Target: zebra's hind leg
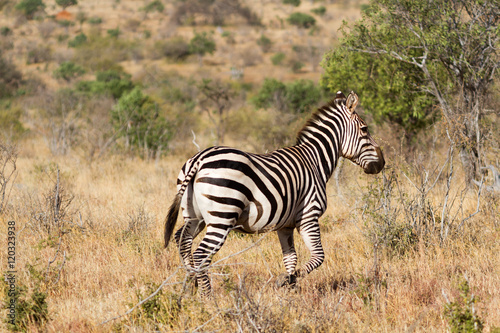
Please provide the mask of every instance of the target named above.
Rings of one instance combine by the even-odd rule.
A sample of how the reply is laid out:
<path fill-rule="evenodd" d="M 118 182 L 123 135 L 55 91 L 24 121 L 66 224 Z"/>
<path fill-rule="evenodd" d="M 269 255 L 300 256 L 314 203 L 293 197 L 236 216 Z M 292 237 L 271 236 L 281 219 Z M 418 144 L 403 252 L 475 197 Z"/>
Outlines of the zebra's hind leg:
<path fill-rule="evenodd" d="M 297 263 L 297 256 L 294 245 L 294 240 L 293 236 L 294 228 L 285 228 L 277 231 L 280 242 L 283 254 L 283 262 L 287 273 L 279 276 L 276 282 L 277 287 L 291 286 L 293 287 L 296 283 L 296 278 L 295 271 Z"/>
<path fill-rule="evenodd" d="M 192 247 L 193 239 L 204 229 L 205 225 L 204 221 L 202 220 L 190 218 L 185 218 L 185 222 L 183 226 L 176 232 L 174 237 L 178 247 L 180 255 L 190 275 L 194 276 L 194 264 L 192 252 Z"/>
<path fill-rule="evenodd" d="M 232 224 L 220 223 L 212 225 L 208 224 L 206 234 L 199 246 L 193 254 L 195 268 L 197 272 L 197 278 L 198 284 L 201 288 L 202 295 L 206 296 L 210 295 L 211 288 L 210 281 L 207 273 L 207 269 L 211 262 L 213 255 L 215 255 L 224 243 L 230 230 L 232 229 Z"/>
<path fill-rule="evenodd" d="M 320 266 L 323 262 L 325 257 L 321 242 L 319 224 L 317 218 L 309 222 L 304 223 L 300 226 L 299 231 L 307 248 L 309 249 L 311 256 L 308 262 L 298 270 L 295 273 L 296 277 L 302 277 L 308 274 L 313 270 Z"/>

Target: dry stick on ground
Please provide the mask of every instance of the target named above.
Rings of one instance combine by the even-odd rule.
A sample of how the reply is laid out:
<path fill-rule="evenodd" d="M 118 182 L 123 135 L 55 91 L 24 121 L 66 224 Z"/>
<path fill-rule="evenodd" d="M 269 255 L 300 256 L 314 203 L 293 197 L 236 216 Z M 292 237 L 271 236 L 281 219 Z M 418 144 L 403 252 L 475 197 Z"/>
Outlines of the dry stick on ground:
<path fill-rule="evenodd" d="M 9 191 L 6 199 L 6 193 L 8 185 L 13 175 L 14 175 L 13 183 L 17 177 L 16 168 L 17 154 L 16 147 L 12 145 L 8 145 L 0 144 L 0 197 L 0 213 L 2 212 L 7 202 L 10 195 L 10 191 L 12 190 L 12 185 Z M 10 174 L 6 169 L 9 164 L 13 165 Z"/>
<path fill-rule="evenodd" d="M 258 245 L 266 235 L 264 235 L 248 247 L 236 253 L 223 258 L 219 260 L 212 265 L 201 269 L 193 268 L 186 266 L 182 260 L 183 265 L 179 266 L 168 278 L 164 280 L 160 286 L 151 294 L 147 297 L 136 304 L 131 308 L 124 313 L 104 321 L 99 324 L 103 325 L 107 323 L 123 317 L 128 315 L 134 311 L 137 308 L 146 302 L 154 297 L 160 292 L 162 288 L 166 286 L 182 284 L 185 285 L 189 278 L 189 274 L 186 274 L 183 282 L 167 283 L 183 268 L 194 273 L 202 272 L 215 265 L 232 257 L 247 251 L 254 247 Z M 206 325 L 208 323 L 204 323 L 200 328 Z M 205 263 L 203 261 L 202 265 Z"/>

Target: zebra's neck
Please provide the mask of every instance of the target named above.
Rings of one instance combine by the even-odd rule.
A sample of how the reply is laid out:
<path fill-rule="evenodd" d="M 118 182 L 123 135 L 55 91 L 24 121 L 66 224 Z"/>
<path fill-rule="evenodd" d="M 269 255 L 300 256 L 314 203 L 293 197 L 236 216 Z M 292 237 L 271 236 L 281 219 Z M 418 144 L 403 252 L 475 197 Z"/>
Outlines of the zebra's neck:
<path fill-rule="evenodd" d="M 345 124 L 342 120 L 342 114 L 338 107 L 336 102 L 332 101 L 327 105 L 317 110 L 307 122 L 297 135 L 297 140 L 296 145 L 310 152 L 310 158 L 313 158 L 319 174 L 325 184 L 331 176 L 336 166 L 340 156 L 340 149 L 343 139 Z"/>

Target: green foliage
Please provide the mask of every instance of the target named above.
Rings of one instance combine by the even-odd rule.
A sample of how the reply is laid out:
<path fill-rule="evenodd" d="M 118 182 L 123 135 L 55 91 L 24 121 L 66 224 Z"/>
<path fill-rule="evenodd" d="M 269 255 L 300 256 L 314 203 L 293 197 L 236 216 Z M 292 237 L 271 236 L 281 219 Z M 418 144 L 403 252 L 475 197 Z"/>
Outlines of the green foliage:
<path fill-rule="evenodd" d="M 73 6 L 78 4 L 78 1 L 76 0 L 56 0 L 56 4 L 60 6 L 64 9 L 65 9 L 70 6 Z"/>
<path fill-rule="evenodd" d="M 304 66 L 304 64 L 300 61 L 293 61 L 291 65 L 292 69 L 293 72 L 296 73 L 300 72 Z"/>
<path fill-rule="evenodd" d="M 424 92 L 420 91 L 420 87 L 425 84 L 423 79 L 414 66 L 380 55 L 374 55 L 366 53 L 353 52 L 348 46 L 341 46 L 329 53 L 322 64 L 325 71 L 321 79 L 320 84 L 331 91 L 356 91 L 362 98 L 364 110 L 374 116 L 375 122 L 380 123 L 388 121 L 401 127 L 410 136 L 423 128 L 433 120 L 433 107 L 436 103 L 435 99 Z"/>
<path fill-rule="evenodd" d="M 291 24 L 296 26 L 300 28 L 305 28 L 305 29 L 313 27 L 316 23 L 316 19 L 313 17 L 311 15 L 299 12 L 295 12 L 290 15 L 287 19 L 287 21 Z"/>
<path fill-rule="evenodd" d="M 286 56 L 283 52 L 279 52 L 275 54 L 271 57 L 271 63 L 272 61 L 273 65 L 281 65 L 286 57 Z"/>
<path fill-rule="evenodd" d="M 310 80 L 302 80 L 293 81 L 287 84 L 272 78 L 266 78 L 262 86 L 256 96 L 251 99 L 252 104 L 257 108 L 268 108 L 273 107 L 279 110 L 296 113 L 301 113 L 309 111 L 312 106 L 316 105 L 321 97 L 321 90 Z"/>
<path fill-rule="evenodd" d="M 322 6 L 320 6 L 320 7 L 312 9 L 311 8 L 311 12 L 317 15 L 321 16 L 325 14 L 326 12 L 326 7 Z"/>
<path fill-rule="evenodd" d="M 475 312 L 474 305 L 478 302 L 477 298 L 470 294 L 470 287 L 468 282 L 465 279 L 460 286 L 460 297 L 454 302 L 449 303 L 445 305 L 444 314 L 447 317 L 452 333 L 467 333 L 482 332 L 484 326 L 482 321 Z"/>
<path fill-rule="evenodd" d="M 47 294 L 41 291 L 40 283 L 43 279 L 42 273 L 31 265 L 27 265 L 30 275 L 35 281 L 35 286 L 30 293 L 29 288 L 14 277 L 14 280 L 2 279 L 4 292 L 3 306 L 8 309 L 12 300 L 15 300 L 15 316 L 12 322 L 8 316 L 4 320 L 9 330 L 14 331 L 28 332 L 28 330 L 34 326 L 40 328 L 49 320 L 48 304 L 46 300 Z M 14 292 L 10 287 L 11 282 L 15 287 Z M 1 275 L 8 277 L 13 275 L 7 274 Z"/>
<path fill-rule="evenodd" d="M 282 0 L 283 4 L 285 4 L 292 5 L 296 7 L 300 6 L 301 2 L 301 0 Z"/>
<path fill-rule="evenodd" d="M 36 12 L 45 8 L 45 5 L 42 0 L 21 0 L 15 7 L 15 8 L 23 13 L 27 19 L 33 19 L 33 17 Z"/>
<path fill-rule="evenodd" d="M 189 45 L 189 52 L 193 54 L 198 54 L 199 56 L 203 56 L 207 53 L 212 54 L 216 49 L 216 44 L 211 34 L 210 35 L 205 32 L 200 33 L 195 33 L 194 37 L 190 40 Z"/>
<path fill-rule="evenodd" d="M 257 43 L 261 48 L 263 52 L 268 52 L 272 46 L 273 43 L 272 42 L 269 38 L 264 35 L 260 35 L 262 36 L 257 40 Z"/>
<path fill-rule="evenodd" d="M 169 125 L 163 116 L 161 116 L 158 104 L 150 97 L 144 94 L 137 86 L 132 91 L 124 93 L 120 98 L 111 113 L 112 121 L 113 125 L 121 137 L 125 138 L 125 144 L 126 148 L 143 152 L 145 158 L 151 158 L 153 153 L 167 147 L 168 143 L 172 136 L 172 132 Z"/>
<path fill-rule="evenodd" d="M 8 35 L 12 34 L 12 30 L 8 27 L 6 26 L 4 26 L 0 28 L 0 35 L 4 36 L 8 36 Z"/>
<path fill-rule="evenodd" d="M 86 43 L 87 43 L 87 37 L 85 34 L 81 33 L 74 37 L 74 39 L 68 42 L 68 47 L 71 47 L 76 48 Z"/>
<path fill-rule="evenodd" d="M 299 80 L 290 82 L 286 86 L 286 97 L 290 108 L 292 112 L 299 113 L 309 112 L 311 108 L 318 104 L 321 97 L 321 90 L 310 80 L 301 79 Z"/>
<path fill-rule="evenodd" d="M 113 70 L 108 70 L 106 71 L 102 71 L 97 73 L 95 81 L 80 81 L 76 88 L 78 91 L 92 94 L 101 95 L 111 95 L 113 98 L 118 99 L 125 93 L 133 89 L 134 85 L 130 79 L 130 75 L 121 71 Z"/>
<path fill-rule="evenodd" d="M 72 62 L 63 62 L 54 72 L 53 74 L 55 78 L 61 78 L 69 82 L 73 79 L 82 75 L 86 72 L 85 71 L 81 66 L 77 65 Z"/>
<path fill-rule="evenodd" d="M 102 18 L 98 17 L 92 17 L 88 19 L 88 23 L 92 25 L 98 25 L 102 23 Z"/>
<path fill-rule="evenodd" d="M 147 13 L 148 13 L 156 11 L 160 13 L 163 12 L 165 7 L 164 7 L 163 3 L 159 0 L 155 0 L 149 3 L 144 7 L 141 9 L 143 10 Z"/>
<path fill-rule="evenodd" d="M 108 29 L 107 32 L 108 36 L 113 38 L 117 39 L 121 33 L 119 29 L 120 28 L 116 28 L 114 29 Z"/>

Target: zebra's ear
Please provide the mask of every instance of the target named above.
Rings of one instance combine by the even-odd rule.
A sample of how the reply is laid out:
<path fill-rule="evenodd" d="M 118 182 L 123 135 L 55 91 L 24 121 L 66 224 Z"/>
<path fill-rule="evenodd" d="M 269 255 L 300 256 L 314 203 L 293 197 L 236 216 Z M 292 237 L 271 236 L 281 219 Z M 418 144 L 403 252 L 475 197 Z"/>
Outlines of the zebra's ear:
<path fill-rule="evenodd" d="M 351 113 L 355 113 L 354 112 L 359 100 L 358 95 L 352 91 L 351 92 L 347 98 L 346 103 L 346 107 L 349 109 Z"/>

